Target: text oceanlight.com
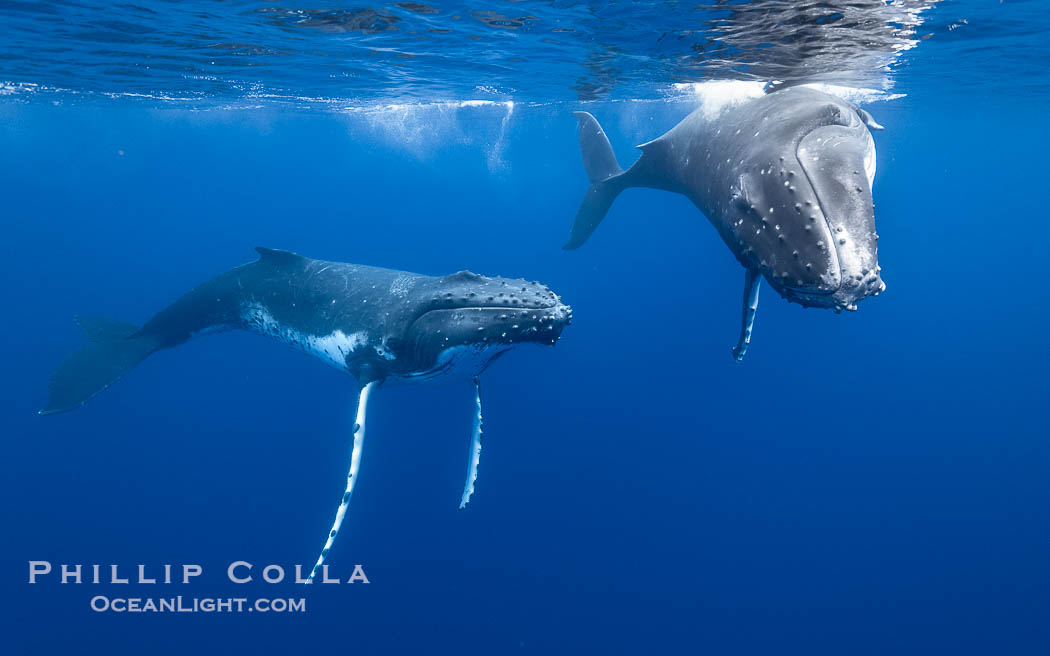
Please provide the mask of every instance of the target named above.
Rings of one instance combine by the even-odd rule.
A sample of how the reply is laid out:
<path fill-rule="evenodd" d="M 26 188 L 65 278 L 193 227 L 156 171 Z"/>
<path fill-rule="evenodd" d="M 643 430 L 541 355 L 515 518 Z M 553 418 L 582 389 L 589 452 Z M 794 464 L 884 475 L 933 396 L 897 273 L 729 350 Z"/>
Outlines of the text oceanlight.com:
<path fill-rule="evenodd" d="M 92 598 L 90 602 L 91 609 L 96 612 L 137 613 L 232 613 L 254 612 L 301 613 L 306 611 L 306 598 L 259 598 L 250 601 L 246 598 L 184 598 L 182 595 L 168 598 L 112 598 L 99 595 Z"/>

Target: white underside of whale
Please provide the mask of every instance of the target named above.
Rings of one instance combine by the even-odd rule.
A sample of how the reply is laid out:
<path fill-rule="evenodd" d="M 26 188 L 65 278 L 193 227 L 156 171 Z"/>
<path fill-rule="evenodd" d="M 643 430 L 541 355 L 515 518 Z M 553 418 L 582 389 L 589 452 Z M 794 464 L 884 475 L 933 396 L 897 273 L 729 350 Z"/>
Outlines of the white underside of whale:
<path fill-rule="evenodd" d="M 279 323 L 265 307 L 256 303 L 244 307 L 240 316 L 248 328 L 263 335 L 270 336 L 318 358 L 341 370 L 346 370 L 346 359 L 351 353 L 368 346 L 369 341 L 367 332 L 360 331 L 347 334 L 338 329 L 327 335 L 319 336 L 306 334 Z"/>
<path fill-rule="evenodd" d="M 327 335 L 319 336 L 304 333 L 280 323 L 264 305 L 253 303 L 242 307 L 241 317 L 245 327 L 260 334 L 274 338 L 313 356 L 342 371 L 347 371 L 347 357 L 362 349 L 372 349 L 381 357 L 387 360 L 396 360 L 395 354 L 381 345 L 364 331 L 358 331 L 347 334 L 338 329 Z M 471 378 L 477 376 L 493 358 L 510 347 L 500 344 L 454 345 L 441 351 L 436 360 L 435 366 L 427 370 L 388 378 L 387 383 L 401 381 L 427 381 L 438 377 L 459 378 Z"/>

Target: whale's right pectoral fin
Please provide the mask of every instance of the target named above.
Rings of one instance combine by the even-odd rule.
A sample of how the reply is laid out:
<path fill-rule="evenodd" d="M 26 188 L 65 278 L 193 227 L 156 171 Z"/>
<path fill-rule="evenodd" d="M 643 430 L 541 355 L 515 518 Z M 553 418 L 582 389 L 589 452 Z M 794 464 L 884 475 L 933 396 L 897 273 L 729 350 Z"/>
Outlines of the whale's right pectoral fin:
<path fill-rule="evenodd" d="M 733 357 L 738 362 L 742 360 L 747 351 L 750 341 L 758 305 L 761 276 L 755 269 L 747 268 L 745 272 L 741 332 L 736 345 L 733 349 Z"/>
<path fill-rule="evenodd" d="M 629 185 L 624 179 L 624 172 L 617 162 L 608 138 L 598 122 L 590 113 L 580 111 L 574 114 L 578 120 L 580 145 L 585 168 L 591 184 L 581 204 L 575 219 L 570 238 L 563 248 L 569 250 L 578 248 L 583 245 L 600 223 L 621 191 Z"/>

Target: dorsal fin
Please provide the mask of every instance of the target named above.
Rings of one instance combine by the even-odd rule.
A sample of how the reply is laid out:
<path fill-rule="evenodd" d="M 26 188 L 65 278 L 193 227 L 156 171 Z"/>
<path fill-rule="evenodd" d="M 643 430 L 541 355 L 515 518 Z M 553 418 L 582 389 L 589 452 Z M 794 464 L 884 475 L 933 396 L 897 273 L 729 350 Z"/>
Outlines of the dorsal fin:
<path fill-rule="evenodd" d="M 306 259 L 305 257 L 290 251 L 260 247 L 254 248 L 260 255 L 260 262 L 265 262 L 277 266 L 287 265 L 300 262 Z"/>

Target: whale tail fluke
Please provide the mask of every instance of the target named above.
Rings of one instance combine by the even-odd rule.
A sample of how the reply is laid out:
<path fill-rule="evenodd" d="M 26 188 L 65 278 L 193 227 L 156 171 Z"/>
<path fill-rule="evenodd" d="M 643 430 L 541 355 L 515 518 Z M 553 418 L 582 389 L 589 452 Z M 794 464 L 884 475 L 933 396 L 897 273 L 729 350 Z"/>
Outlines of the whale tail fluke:
<path fill-rule="evenodd" d="M 578 120 L 580 145 L 587 175 L 592 183 L 598 183 L 606 180 L 623 172 L 617 161 L 608 138 L 603 129 L 593 115 L 587 112 L 580 111 L 573 114 Z"/>
<path fill-rule="evenodd" d="M 574 113 L 579 123 L 579 138 L 585 168 L 591 183 L 578 211 L 569 241 L 562 248 L 569 250 L 580 248 L 598 226 L 621 191 L 629 185 L 625 183 L 623 169 L 619 166 L 608 138 L 598 122 L 590 113 L 580 111 Z"/>
<path fill-rule="evenodd" d="M 39 414 L 46 415 L 72 410 L 82 405 L 88 400 L 105 389 L 162 345 L 155 337 L 138 335 L 139 327 L 126 322 L 96 317 L 77 316 L 76 321 L 90 341 L 66 358 L 51 378 L 48 401 Z"/>

